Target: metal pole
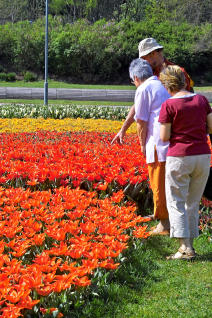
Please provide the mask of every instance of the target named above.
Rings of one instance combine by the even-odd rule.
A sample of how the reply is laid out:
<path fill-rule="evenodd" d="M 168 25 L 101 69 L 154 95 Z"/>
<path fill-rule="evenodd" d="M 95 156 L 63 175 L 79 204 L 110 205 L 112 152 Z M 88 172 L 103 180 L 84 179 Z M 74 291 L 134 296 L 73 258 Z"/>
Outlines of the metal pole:
<path fill-rule="evenodd" d="M 48 0 L 46 0 L 46 14 L 45 31 L 45 75 L 44 92 L 44 105 L 48 105 Z"/>

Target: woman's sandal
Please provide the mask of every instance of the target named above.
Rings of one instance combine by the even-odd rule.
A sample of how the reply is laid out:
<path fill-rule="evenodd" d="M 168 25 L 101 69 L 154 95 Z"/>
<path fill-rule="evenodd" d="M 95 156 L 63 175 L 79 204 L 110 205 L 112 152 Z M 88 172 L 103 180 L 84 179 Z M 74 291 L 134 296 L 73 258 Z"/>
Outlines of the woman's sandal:
<path fill-rule="evenodd" d="M 194 259 L 196 256 L 196 254 L 194 250 L 190 251 L 182 250 L 180 247 L 178 251 L 177 252 L 177 253 L 171 255 L 166 257 L 167 260 L 174 260 L 178 259 L 189 260 L 194 260 Z"/>

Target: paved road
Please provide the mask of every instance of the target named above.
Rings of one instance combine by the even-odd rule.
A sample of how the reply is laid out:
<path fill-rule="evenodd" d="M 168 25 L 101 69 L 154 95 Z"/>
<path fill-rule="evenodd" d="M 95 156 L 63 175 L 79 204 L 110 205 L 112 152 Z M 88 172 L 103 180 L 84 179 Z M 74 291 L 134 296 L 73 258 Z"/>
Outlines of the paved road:
<path fill-rule="evenodd" d="M 133 102 L 134 98 L 135 90 L 120 90 L 98 89 L 71 89 L 53 88 L 49 88 L 48 93 L 48 98 L 52 100 L 76 100 L 87 101 L 91 100 L 96 101 L 112 101 L 129 102 Z M 0 87 L 0 99 L 44 99 L 44 88 L 27 88 L 5 87 Z M 210 103 L 212 100 L 212 91 L 210 92 L 201 92 L 201 94 L 207 97 Z"/>

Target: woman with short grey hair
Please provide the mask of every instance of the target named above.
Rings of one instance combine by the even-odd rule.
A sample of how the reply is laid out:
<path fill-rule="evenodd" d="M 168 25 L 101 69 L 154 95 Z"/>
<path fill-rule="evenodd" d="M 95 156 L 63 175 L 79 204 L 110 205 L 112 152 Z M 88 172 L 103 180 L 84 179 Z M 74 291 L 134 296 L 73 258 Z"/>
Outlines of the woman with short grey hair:
<path fill-rule="evenodd" d="M 148 168 L 150 183 L 153 193 L 154 207 L 154 219 L 160 219 L 160 222 L 156 229 L 151 232 L 152 235 L 165 234 L 169 235 L 169 227 L 168 212 L 166 207 L 165 188 L 165 167 L 166 155 L 168 148 L 168 142 L 162 142 L 160 139 L 160 125 L 158 121 L 160 111 L 162 103 L 170 97 L 168 92 L 157 77 L 153 75 L 152 69 L 150 65 L 146 60 L 140 59 L 136 59 L 131 62 L 129 69 L 130 77 L 137 88 L 134 101 L 135 107 L 135 114 L 134 118 L 137 124 L 137 131 L 142 153 L 146 157 L 146 161 L 148 165 Z"/>
<path fill-rule="evenodd" d="M 130 77 L 134 82 L 134 77 L 136 76 L 142 80 L 145 80 L 153 75 L 153 73 L 152 69 L 150 65 L 146 60 L 138 58 L 132 61 L 129 68 L 129 73 Z"/>

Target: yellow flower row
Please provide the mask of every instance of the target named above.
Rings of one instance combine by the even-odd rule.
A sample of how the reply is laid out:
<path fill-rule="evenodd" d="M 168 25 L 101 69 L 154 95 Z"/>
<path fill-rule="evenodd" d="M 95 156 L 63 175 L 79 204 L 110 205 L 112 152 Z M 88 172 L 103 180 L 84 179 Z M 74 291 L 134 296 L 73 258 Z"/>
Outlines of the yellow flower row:
<path fill-rule="evenodd" d="M 73 119 L 69 118 L 61 119 L 25 118 L 21 119 L 13 118 L 11 119 L 0 119 L 0 132 L 6 132 L 10 133 L 19 132 L 32 132 L 40 130 L 57 131 L 83 131 L 114 132 L 114 133 L 118 132 L 124 122 L 119 121 L 115 121 L 100 119 L 80 119 L 82 118 Z M 136 127 L 134 123 L 127 132 L 134 133 L 136 132 Z"/>

